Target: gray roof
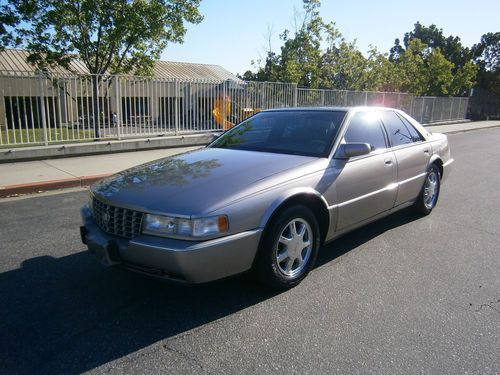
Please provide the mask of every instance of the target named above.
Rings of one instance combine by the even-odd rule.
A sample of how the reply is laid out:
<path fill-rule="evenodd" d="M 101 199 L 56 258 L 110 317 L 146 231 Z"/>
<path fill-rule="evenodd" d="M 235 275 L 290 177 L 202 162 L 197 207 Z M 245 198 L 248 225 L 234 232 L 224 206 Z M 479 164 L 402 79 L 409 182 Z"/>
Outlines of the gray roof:
<path fill-rule="evenodd" d="M 163 79 L 195 80 L 218 81 L 229 80 L 241 82 L 239 78 L 222 67 L 217 65 L 163 61 L 157 61 L 153 69 L 153 77 Z M 0 75 L 24 75 L 27 73 L 36 73 L 35 67 L 27 62 L 27 58 L 29 54 L 26 50 L 16 49 L 6 49 L 0 53 Z M 72 61 L 70 66 L 72 71 L 81 74 L 88 74 L 88 70 L 81 61 L 76 59 Z M 72 73 L 61 67 L 54 67 L 49 69 L 52 73 Z"/>
<path fill-rule="evenodd" d="M 28 51 L 19 49 L 6 49 L 0 52 L 0 74 L 5 75 L 25 75 L 26 72 L 32 73 L 36 72 L 35 67 L 27 62 L 27 58 L 29 54 Z M 70 65 L 70 68 L 75 72 L 84 74 L 88 72 L 84 64 L 78 60 L 73 60 Z M 50 69 L 51 72 L 58 73 L 71 73 L 63 67 L 55 67 Z"/>

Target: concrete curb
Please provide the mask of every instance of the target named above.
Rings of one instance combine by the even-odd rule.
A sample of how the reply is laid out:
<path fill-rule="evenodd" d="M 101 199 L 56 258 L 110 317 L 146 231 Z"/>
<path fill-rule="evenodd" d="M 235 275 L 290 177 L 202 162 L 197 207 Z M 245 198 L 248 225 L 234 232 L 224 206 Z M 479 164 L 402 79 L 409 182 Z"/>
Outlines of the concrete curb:
<path fill-rule="evenodd" d="M 0 198 L 20 194 L 26 194 L 44 191 L 88 186 L 102 179 L 111 175 L 112 174 L 101 174 L 103 175 L 86 176 L 63 179 L 58 180 L 42 181 L 24 184 L 0 186 Z"/>
<path fill-rule="evenodd" d="M 458 120 L 442 121 L 429 123 L 421 124 L 425 127 L 429 127 L 446 125 L 461 124 L 473 122 L 469 119 L 465 119 L 463 120 Z"/>
<path fill-rule="evenodd" d="M 28 161 L 91 155 L 102 154 L 107 154 L 123 152 L 152 150 L 153 149 L 184 147 L 203 145 L 210 143 L 213 139 L 213 133 L 204 133 L 200 134 L 191 134 L 179 136 L 165 137 L 157 137 L 136 139 L 105 141 L 71 144 L 30 147 L 9 148 L 0 148 L 0 163 L 5 163 L 23 161 Z"/>

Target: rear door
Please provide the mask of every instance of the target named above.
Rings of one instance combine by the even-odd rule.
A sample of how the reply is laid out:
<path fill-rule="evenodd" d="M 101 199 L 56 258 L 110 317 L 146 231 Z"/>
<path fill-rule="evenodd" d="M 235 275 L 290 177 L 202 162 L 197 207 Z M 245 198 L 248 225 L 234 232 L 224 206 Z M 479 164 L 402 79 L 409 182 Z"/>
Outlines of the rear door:
<path fill-rule="evenodd" d="M 341 170 L 337 178 L 336 183 L 338 206 L 338 215 L 337 230 L 346 229 L 387 210 L 392 209 L 396 197 L 397 167 L 394 153 L 390 149 L 377 111 L 365 111 L 354 114 L 349 123 L 343 138 L 342 142 L 367 143 L 373 147 L 370 154 L 356 157 L 345 160 L 337 160 L 337 164 Z"/>
<path fill-rule="evenodd" d="M 398 169 L 398 190 L 395 206 L 399 205 L 416 199 L 422 188 L 431 154 L 432 152 L 431 147 L 412 125 L 412 124 L 392 110 L 382 110 L 381 115 L 382 121 L 387 131 L 391 145 L 397 161 Z"/>

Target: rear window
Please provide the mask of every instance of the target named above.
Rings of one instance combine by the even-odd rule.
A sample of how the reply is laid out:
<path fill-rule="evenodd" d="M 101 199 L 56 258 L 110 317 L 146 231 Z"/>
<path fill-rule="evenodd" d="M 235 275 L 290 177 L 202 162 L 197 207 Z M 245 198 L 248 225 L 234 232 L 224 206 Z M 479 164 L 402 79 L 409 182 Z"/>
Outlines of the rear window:
<path fill-rule="evenodd" d="M 382 111 L 382 120 L 386 127 L 391 143 L 393 147 L 410 144 L 417 141 L 412 135 L 399 116 L 395 112 L 389 111 Z"/>
<path fill-rule="evenodd" d="M 209 147 L 278 153 L 323 157 L 328 155 L 341 123 L 345 116 L 346 111 L 307 111 L 293 110 L 291 111 L 275 111 L 259 113 L 244 121 L 215 140 Z"/>

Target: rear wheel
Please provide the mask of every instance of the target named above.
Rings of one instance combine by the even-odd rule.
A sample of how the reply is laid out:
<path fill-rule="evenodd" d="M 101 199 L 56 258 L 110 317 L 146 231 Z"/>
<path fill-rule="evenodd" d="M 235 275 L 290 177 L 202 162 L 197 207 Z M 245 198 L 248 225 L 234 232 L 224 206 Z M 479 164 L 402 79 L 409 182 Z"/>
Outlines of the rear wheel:
<path fill-rule="evenodd" d="M 415 210 L 420 213 L 424 215 L 430 214 L 437 203 L 439 195 L 440 189 L 440 177 L 439 168 L 434 164 L 432 164 L 429 169 L 426 176 L 422 190 L 414 206 Z"/>
<path fill-rule="evenodd" d="M 255 270 L 260 280 L 273 287 L 283 289 L 294 287 L 304 279 L 313 267 L 318 254 L 320 238 L 318 223 L 311 210 L 303 206 L 294 206 L 286 209 L 275 218 L 266 229 L 257 257 Z"/>

